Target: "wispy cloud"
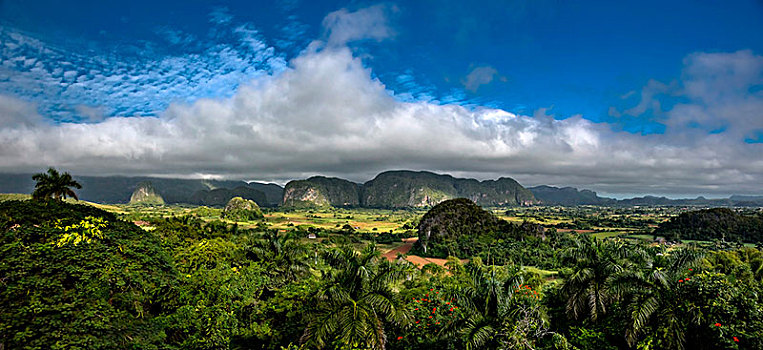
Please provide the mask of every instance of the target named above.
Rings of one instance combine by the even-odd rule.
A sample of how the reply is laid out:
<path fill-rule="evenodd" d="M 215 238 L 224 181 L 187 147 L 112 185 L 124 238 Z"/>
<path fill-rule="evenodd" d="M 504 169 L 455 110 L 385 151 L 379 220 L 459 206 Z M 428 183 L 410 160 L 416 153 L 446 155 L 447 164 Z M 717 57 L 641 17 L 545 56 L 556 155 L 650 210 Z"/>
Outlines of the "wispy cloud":
<path fill-rule="evenodd" d="M 486 65 L 484 66 L 478 66 L 473 68 L 470 72 L 461 82 L 465 89 L 474 93 L 482 86 L 492 83 L 496 78 L 504 82 L 507 81 L 506 77 L 499 75 L 497 69 L 491 66 Z"/>
<path fill-rule="evenodd" d="M 323 25 L 325 29 L 326 41 L 329 46 L 341 46 L 353 41 L 367 39 L 371 39 L 379 41 L 392 37 L 395 33 L 389 25 L 388 20 L 388 16 L 389 12 L 396 11 L 396 8 L 381 4 L 351 12 L 346 9 L 341 9 L 330 13 L 323 19 Z"/>

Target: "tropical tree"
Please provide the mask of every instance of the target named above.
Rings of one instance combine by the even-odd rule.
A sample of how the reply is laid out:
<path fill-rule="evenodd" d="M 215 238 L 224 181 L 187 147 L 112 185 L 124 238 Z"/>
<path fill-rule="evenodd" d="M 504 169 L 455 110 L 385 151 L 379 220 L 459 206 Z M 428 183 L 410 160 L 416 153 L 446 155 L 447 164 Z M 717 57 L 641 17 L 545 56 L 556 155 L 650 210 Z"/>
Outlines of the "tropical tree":
<path fill-rule="evenodd" d="M 33 198 L 38 200 L 52 198 L 59 200 L 64 200 L 67 196 L 78 200 L 77 194 L 70 188 L 82 189 L 82 187 L 79 183 L 72 179 L 72 177 L 68 172 L 60 173 L 52 167 L 47 170 L 47 173 L 37 173 L 31 178 L 36 181 L 35 189 L 32 195 Z"/>
<path fill-rule="evenodd" d="M 548 334 L 546 326 L 545 314 L 537 301 L 539 297 L 537 291 L 523 283 L 523 278 L 518 268 L 512 265 L 502 266 L 484 266 L 480 264 L 468 264 L 467 268 L 471 277 L 467 285 L 459 289 L 456 293 L 457 300 L 465 310 L 463 320 L 456 326 L 464 341 L 466 349 L 487 349 L 510 348 L 515 349 L 532 348 L 535 340 Z"/>
<path fill-rule="evenodd" d="M 585 316 L 593 321 L 606 313 L 609 305 L 617 299 L 618 290 L 614 288 L 612 283 L 615 277 L 624 270 L 625 257 L 628 253 L 623 243 L 618 241 L 598 240 L 587 235 L 582 235 L 575 240 L 574 246 L 566 251 L 566 258 L 574 265 L 572 274 L 565 281 L 561 291 L 567 298 L 566 310 L 569 317 L 579 319 Z"/>
<path fill-rule="evenodd" d="M 310 270 L 310 253 L 307 246 L 299 241 L 292 232 L 280 234 L 275 230 L 270 230 L 265 232 L 262 238 L 253 240 L 250 244 L 246 244 L 244 249 L 247 258 L 255 261 L 259 261 L 268 267 L 268 271 L 276 283 L 276 286 L 280 286 L 305 275 Z"/>
<path fill-rule="evenodd" d="M 644 264 L 639 264 L 641 268 L 632 268 L 624 272 L 613 281 L 613 285 L 623 286 L 627 297 L 625 304 L 630 315 L 629 326 L 625 334 L 629 345 L 633 346 L 638 342 L 639 338 L 651 325 L 660 332 L 650 332 L 653 341 L 658 348 L 673 349 L 683 349 L 686 341 L 687 332 L 690 325 L 698 325 L 701 317 L 700 306 L 694 303 L 682 293 L 682 286 L 689 284 L 691 280 L 688 276 L 692 270 L 698 266 L 703 256 L 700 252 L 692 249 L 680 249 L 664 255 L 654 255 Z"/>
<path fill-rule="evenodd" d="M 308 317 L 308 324 L 302 337 L 302 342 L 317 348 L 362 349 L 384 349 L 386 341 L 385 324 L 401 325 L 407 322 L 408 318 L 401 303 L 392 287 L 406 276 L 405 270 L 379 257 L 380 253 L 374 245 L 369 245 L 361 252 L 357 252 L 350 246 L 332 249 L 325 253 L 324 260 L 331 267 L 322 278 L 325 284 L 315 295 L 316 303 L 314 310 Z"/>

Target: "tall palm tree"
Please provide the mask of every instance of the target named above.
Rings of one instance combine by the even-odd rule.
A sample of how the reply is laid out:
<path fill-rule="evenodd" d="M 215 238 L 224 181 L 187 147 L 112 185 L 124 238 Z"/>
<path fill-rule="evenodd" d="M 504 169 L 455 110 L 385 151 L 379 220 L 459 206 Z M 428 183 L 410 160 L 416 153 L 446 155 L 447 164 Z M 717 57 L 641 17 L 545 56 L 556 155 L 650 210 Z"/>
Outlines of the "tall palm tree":
<path fill-rule="evenodd" d="M 667 256 L 656 255 L 639 269 L 630 269 L 618 277 L 615 284 L 624 285 L 629 297 L 627 303 L 628 310 L 631 315 L 629 327 L 626 331 L 626 339 L 631 346 L 635 345 L 642 332 L 650 325 L 661 330 L 657 346 L 661 348 L 678 349 L 684 349 L 689 324 L 698 324 L 701 316 L 699 310 L 685 303 L 681 294 L 678 289 L 689 269 L 698 265 L 703 256 L 699 251 L 687 249 L 670 252 Z"/>
<path fill-rule="evenodd" d="M 582 235 L 575 240 L 575 245 L 566 252 L 567 257 L 574 266 L 574 271 L 565 281 L 562 287 L 562 291 L 567 298 L 566 312 L 574 319 L 579 319 L 584 316 L 594 321 L 600 316 L 606 314 L 608 306 L 617 299 L 618 291 L 612 284 L 615 277 L 625 269 L 624 264 L 628 262 L 624 258 L 629 254 L 622 242 L 606 240 L 598 240 L 587 235 Z"/>
<path fill-rule="evenodd" d="M 513 318 L 514 307 L 513 302 L 515 291 L 519 289 L 523 281 L 517 270 L 497 274 L 497 270 L 505 267 L 488 266 L 486 267 L 469 265 L 470 278 L 469 283 L 457 292 L 460 302 L 466 310 L 466 316 L 459 328 L 466 342 L 466 349 L 489 349 L 498 347 L 500 340 L 498 336 L 503 332 L 503 322 Z"/>
<path fill-rule="evenodd" d="M 32 194 L 33 199 L 39 199 L 37 200 L 52 198 L 62 200 L 68 196 L 78 200 L 76 193 L 71 188 L 81 189 L 82 187 L 79 183 L 72 179 L 72 177 L 67 171 L 62 174 L 52 167 L 47 170 L 47 173 L 38 173 L 33 175 L 32 179 L 37 181 L 34 192 Z"/>
<path fill-rule="evenodd" d="M 308 324 L 302 337 L 302 342 L 317 348 L 384 349 L 387 338 L 384 329 L 385 323 L 400 325 L 406 322 L 408 318 L 393 289 L 393 285 L 405 277 L 404 270 L 380 257 L 380 253 L 374 245 L 369 245 L 361 253 L 348 246 L 332 249 L 325 254 L 324 259 L 332 268 L 323 277 L 325 283 L 316 296 L 317 302 L 313 312 L 309 317 Z"/>

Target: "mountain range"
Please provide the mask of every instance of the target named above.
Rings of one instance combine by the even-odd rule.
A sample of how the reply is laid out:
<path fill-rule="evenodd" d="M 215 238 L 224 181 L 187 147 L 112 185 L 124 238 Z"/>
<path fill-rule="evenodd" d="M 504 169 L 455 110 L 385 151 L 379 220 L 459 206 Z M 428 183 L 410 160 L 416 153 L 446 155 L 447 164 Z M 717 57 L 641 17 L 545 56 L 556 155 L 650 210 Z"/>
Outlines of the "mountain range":
<path fill-rule="evenodd" d="M 382 172 L 373 179 L 362 184 L 352 182 L 343 179 L 318 176 L 289 182 L 285 185 L 283 205 L 301 207 L 310 206 L 355 206 L 379 208 L 430 207 L 448 199 L 459 198 L 467 198 L 483 206 L 530 205 L 539 203 L 532 193 L 514 180 L 509 178 L 480 181 L 473 179 L 455 178 L 449 175 L 444 175 L 423 171 L 410 171 L 401 170 Z"/>
<path fill-rule="evenodd" d="M 763 196 L 735 195 L 720 199 L 708 199 L 700 196 L 692 199 L 672 199 L 664 197 L 646 196 L 618 200 L 613 198 L 601 197 L 594 191 L 569 187 L 557 187 L 544 185 L 526 188 L 511 178 L 503 177 L 496 180 L 479 180 L 454 177 L 425 171 L 396 170 L 383 172 L 365 183 L 358 183 L 339 178 L 316 176 L 307 179 L 290 181 L 283 187 L 278 184 L 225 180 L 179 179 L 148 177 L 97 176 L 74 176 L 84 187 L 76 192 L 80 199 L 101 203 L 127 203 L 149 192 L 158 196 L 151 201 L 161 200 L 167 203 L 181 203 L 223 207 L 231 198 L 238 197 L 255 201 L 259 206 L 268 207 L 282 206 L 289 207 L 360 207 L 385 208 L 430 207 L 451 198 L 467 198 L 482 206 L 551 205 L 573 206 L 581 205 L 632 206 L 702 206 L 706 207 L 729 206 L 763 206 Z M 0 193 L 32 193 L 35 184 L 30 174 L 0 174 Z"/>

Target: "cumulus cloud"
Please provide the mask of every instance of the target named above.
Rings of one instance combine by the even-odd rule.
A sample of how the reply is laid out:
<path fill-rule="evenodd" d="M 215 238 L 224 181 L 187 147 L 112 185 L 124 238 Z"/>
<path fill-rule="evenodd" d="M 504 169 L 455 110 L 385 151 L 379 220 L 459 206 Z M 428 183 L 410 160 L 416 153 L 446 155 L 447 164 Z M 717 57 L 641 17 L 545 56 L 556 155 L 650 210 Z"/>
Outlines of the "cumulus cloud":
<path fill-rule="evenodd" d="M 395 32 L 388 26 L 388 13 L 395 10 L 396 8 L 381 4 L 351 12 L 346 9 L 342 9 L 329 13 L 323 20 L 327 44 L 334 47 L 341 46 L 353 41 L 365 39 L 371 39 L 379 41 L 392 37 Z"/>
<path fill-rule="evenodd" d="M 494 67 L 490 66 L 478 66 L 471 70 L 471 71 L 461 82 L 465 89 L 472 92 L 476 92 L 482 85 L 486 85 L 491 83 L 497 75 L 498 71 Z"/>

